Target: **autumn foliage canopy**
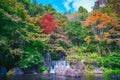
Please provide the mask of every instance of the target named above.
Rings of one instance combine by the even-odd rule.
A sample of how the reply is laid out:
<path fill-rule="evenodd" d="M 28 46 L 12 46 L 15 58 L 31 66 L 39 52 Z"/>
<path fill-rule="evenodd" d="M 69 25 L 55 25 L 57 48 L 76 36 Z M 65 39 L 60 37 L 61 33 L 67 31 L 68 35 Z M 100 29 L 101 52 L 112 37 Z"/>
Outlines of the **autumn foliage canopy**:
<path fill-rule="evenodd" d="M 95 25 L 97 29 L 98 27 L 99 29 L 102 28 L 106 28 L 107 26 L 107 24 L 112 23 L 112 25 L 117 26 L 117 24 L 118 24 L 116 19 L 115 18 L 115 14 L 114 13 L 110 13 L 109 16 L 107 13 L 103 13 L 100 11 L 93 11 L 89 17 L 87 18 L 86 23 L 88 25 Z"/>
<path fill-rule="evenodd" d="M 118 22 L 115 17 L 117 16 L 113 13 L 111 13 L 107 14 L 109 13 L 104 13 L 99 10 L 97 11 L 93 11 L 87 18 L 85 22 L 86 27 L 87 26 L 91 26 L 92 28 L 92 32 L 93 30 L 95 40 L 100 40 L 104 38 L 106 39 L 106 38 L 110 36 L 110 33 L 107 31 L 106 33 L 105 29 L 110 28 L 110 26 L 113 27 L 113 26 L 116 27 L 120 26 L 118 24 Z M 89 45 L 90 41 L 90 36 L 88 36 L 84 39 Z"/>
<path fill-rule="evenodd" d="M 42 28 L 42 32 L 46 34 L 49 34 L 53 32 L 53 31 L 57 26 L 56 25 L 56 21 L 54 20 L 54 16 L 52 14 L 46 13 L 48 14 L 45 14 L 39 22 L 40 27 Z"/>

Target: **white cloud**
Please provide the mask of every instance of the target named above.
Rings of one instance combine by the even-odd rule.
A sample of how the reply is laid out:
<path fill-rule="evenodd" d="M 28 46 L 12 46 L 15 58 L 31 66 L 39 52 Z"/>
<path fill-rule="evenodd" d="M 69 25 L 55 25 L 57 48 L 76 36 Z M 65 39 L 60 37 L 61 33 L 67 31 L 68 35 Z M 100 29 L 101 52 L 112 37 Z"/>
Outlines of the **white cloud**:
<path fill-rule="evenodd" d="M 75 11 L 77 11 L 80 6 L 81 6 L 87 9 L 89 12 L 92 11 L 92 7 L 94 4 L 95 0 L 88 0 L 90 1 L 86 0 L 74 0 L 73 4 L 72 5 Z"/>
<path fill-rule="evenodd" d="M 73 1 L 72 5 L 73 8 L 76 12 L 78 9 L 81 5 L 81 0 L 74 0 L 74 3 Z"/>
<path fill-rule="evenodd" d="M 80 6 L 81 6 L 87 9 L 89 12 L 93 10 L 92 9 L 91 7 L 95 4 L 93 3 L 97 0 L 67 0 L 63 3 L 64 5 L 64 6 L 68 12 L 70 10 L 73 8 L 76 12 Z M 72 3 L 72 7 L 70 7 L 70 3 Z"/>
<path fill-rule="evenodd" d="M 66 9 L 68 11 L 72 9 L 70 6 L 70 2 L 71 3 L 75 0 L 67 0 L 63 2 L 64 6 Z"/>

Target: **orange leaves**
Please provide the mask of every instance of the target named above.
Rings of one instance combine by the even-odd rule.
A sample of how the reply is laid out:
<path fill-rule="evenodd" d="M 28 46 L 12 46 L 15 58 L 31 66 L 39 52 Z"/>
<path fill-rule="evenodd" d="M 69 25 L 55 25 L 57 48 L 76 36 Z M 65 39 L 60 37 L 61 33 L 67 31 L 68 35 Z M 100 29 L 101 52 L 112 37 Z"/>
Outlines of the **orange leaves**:
<path fill-rule="evenodd" d="M 104 36 L 106 37 L 109 37 L 110 35 L 110 33 L 108 32 L 104 32 Z"/>
<path fill-rule="evenodd" d="M 91 16 L 88 16 L 87 20 L 86 18 L 86 23 L 85 24 L 89 25 L 93 25 L 93 24 L 97 26 L 95 27 L 100 29 L 101 28 L 106 28 L 108 23 L 112 22 L 114 19 L 114 22 L 116 21 L 115 18 L 115 14 L 113 13 L 109 13 L 111 14 L 104 13 L 100 11 L 94 11 L 89 15 Z M 114 23 L 113 23 L 113 24 L 114 24 Z"/>
<path fill-rule="evenodd" d="M 115 28 L 120 27 L 120 23 L 116 20 L 112 20 L 112 21 L 113 26 L 117 27 Z"/>
<path fill-rule="evenodd" d="M 86 41 L 88 45 L 91 41 L 90 36 L 86 36 L 88 37 L 84 38 L 84 41 Z"/>
<path fill-rule="evenodd" d="M 110 22 L 110 17 L 107 13 L 103 13 L 100 17 L 100 21 L 102 22 L 106 22 L 106 23 Z"/>
<path fill-rule="evenodd" d="M 96 28 L 100 29 L 104 28 L 103 29 L 107 27 L 105 23 L 100 23 L 102 24 L 98 24 L 96 27 Z"/>
<path fill-rule="evenodd" d="M 116 15 L 114 13 L 110 13 L 110 15 L 108 15 L 112 18 L 115 18 Z"/>
<path fill-rule="evenodd" d="M 111 36 L 109 32 L 105 32 L 107 31 L 111 28 L 114 27 L 114 28 L 119 30 L 120 29 L 120 25 L 118 21 L 116 19 L 116 15 L 113 13 L 103 13 L 102 11 L 99 10 L 95 11 L 94 11 L 91 13 L 83 24 L 86 26 L 89 26 L 93 28 L 91 28 L 93 33 L 94 33 L 94 39 L 98 41 L 103 41 L 109 39 L 107 38 Z M 89 36 L 84 39 L 89 45 L 90 41 L 91 41 Z"/>
<path fill-rule="evenodd" d="M 89 16 L 86 21 L 88 23 L 86 24 L 90 24 L 89 25 L 93 23 L 94 24 L 95 24 L 97 20 L 98 19 L 93 17 L 95 16 Z"/>
<path fill-rule="evenodd" d="M 90 16 L 88 16 L 87 20 L 86 18 L 86 23 L 90 25 L 92 24 L 96 24 L 97 22 L 100 18 L 102 14 L 100 11 L 93 11 Z"/>

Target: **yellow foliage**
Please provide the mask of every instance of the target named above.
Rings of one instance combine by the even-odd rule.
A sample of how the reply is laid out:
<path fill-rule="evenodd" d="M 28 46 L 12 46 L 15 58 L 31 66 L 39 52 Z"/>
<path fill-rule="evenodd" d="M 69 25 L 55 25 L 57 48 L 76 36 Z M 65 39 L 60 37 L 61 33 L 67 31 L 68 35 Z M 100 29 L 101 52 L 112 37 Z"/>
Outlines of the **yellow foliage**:
<path fill-rule="evenodd" d="M 86 36 L 88 37 L 84 38 L 84 41 L 86 41 L 88 45 L 91 41 L 90 36 Z"/>
<path fill-rule="evenodd" d="M 14 74 L 14 68 L 13 68 L 9 70 L 6 75 L 9 76 L 13 76 Z"/>
<path fill-rule="evenodd" d="M 100 40 L 99 36 L 97 34 L 95 35 L 94 36 L 96 40 Z"/>
<path fill-rule="evenodd" d="M 90 24 L 88 22 L 84 21 L 82 22 L 83 26 L 84 27 L 88 27 Z"/>

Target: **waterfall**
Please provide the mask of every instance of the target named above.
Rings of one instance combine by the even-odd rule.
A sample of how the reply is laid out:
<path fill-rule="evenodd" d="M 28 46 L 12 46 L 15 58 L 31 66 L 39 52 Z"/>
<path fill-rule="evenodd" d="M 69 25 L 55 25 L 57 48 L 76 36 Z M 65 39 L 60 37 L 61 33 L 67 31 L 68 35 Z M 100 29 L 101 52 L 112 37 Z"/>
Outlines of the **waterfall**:
<path fill-rule="evenodd" d="M 74 65 L 74 68 L 71 68 L 70 66 L 70 62 L 65 60 L 66 56 L 65 54 L 61 54 L 58 56 L 58 60 L 52 60 L 50 53 L 46 53 L 44 56 L 44 65 L 48 67 L 49 69 L 50 76 L 60 75 L 61 76 L 67 76 L 80 77 L 81 76 L 79 71 L 75 71 L 80 69 L 78 68 L 80 66 L 77 66 L 77 67 L 75 66 L 79 64 Z"/>
<path fill-rule="evenodd" d="M 48 67 L 48 68 L 50 71 L 50 73 L 55 74 L 56 73 L 56 69 L 60 68 L 61 66 L 64 70 L 63 71 L 66 69 L 70 68 L 70 62 L 65 60 L 66 55 L 65 57 L 65 55 L 61 55 L 59 58 L 59 60 L 52 60 L 51 57 L 50 53 L 46 53 L 45 55 L 44 53 L 44 66 Z M 62 72 L 62 71 L 61 70 L 61 72 Z"/>
<path fill-rule="evenodd" d="M 56 68 L 61 66 L 67 69 L 68 68 L 70 67 L 69 63 L 70 65 L 69 61 L 61 60 L 57 60 L 59 61 L 52 61 L 51 64 L 50 73 L 55 73 Z"/>
<path fill-rule="evenodd" d="M 59 60 L 55 60 L 51 61 L 50 72 L 51 73 L 56 73 L 56 69 L 60 67 L 64 67 L 64 69 L 66 69 L 70 67 L 69 65 L 69 61 L 65 61 L 65 57 L 67 57 L 65 55 L 61 55 L 59 58 Z"/>
<path fill-rule="evenodd" d="M 55 73 L 55 68 L 50 68 L 50 73 Z"/>

